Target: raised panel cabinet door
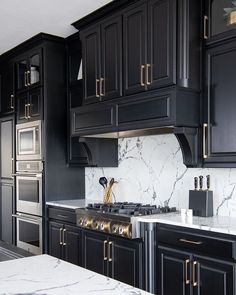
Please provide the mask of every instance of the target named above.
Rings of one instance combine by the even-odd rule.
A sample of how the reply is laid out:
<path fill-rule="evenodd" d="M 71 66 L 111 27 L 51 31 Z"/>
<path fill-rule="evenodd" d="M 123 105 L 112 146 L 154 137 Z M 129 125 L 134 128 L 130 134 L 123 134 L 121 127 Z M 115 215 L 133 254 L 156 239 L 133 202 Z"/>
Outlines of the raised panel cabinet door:
<path fill-rule="evenodd" d="M 55 222 L 49 221 L 48 239 L 49 241 L 48 246 L 49 244 L 49 248 L 48 250 L 50 255 L 60 259 L 63 259 L 62 246 L 63 227 L 63 224 Z"/>
<path fill-rule="evenodd" d="M 125 239 L 113 238 L 108 241 L 108 254 L 109 272 L 109 276 L 117 280 L 128 284 L 137 287 L 142 287 L 141 282 L 142 272 L 141 274 L 142 268 L 142 247 L 141 242 L 130 241 Z"/>
<path fill-rule="evenodd" d="M 6 179 L 12 179 L 12 174 L 14 173 L 13 168 L 13 119 L 3 119 L 0 123 L 0 167 L 1 169 L 0 174 L 1 180 Z"/>
<path fill-rule="evenodd" d="M 43 102 L 42 95 L 42 88 L 36 88 L 38 89 L 30 90 L 28 98 L 29 98 L 28 103 L 28 109 L 27 107 L 28 115 L 28 119 L 31 120 L 36 120 L 41 118 L 42 114 L 42 100 Z"/>
<path fill-rule="evenodd" d="M 190 275 L 191 277 L 190 260 L 190 255 L 187 253 L 176 251 L 174 249 L 158 247 L 158 263 L 157 261 L 158 268 L 158 294 L 163 295 L 174 295 L 172 294 L 181 295 L 189 295 L 191 291 L 191 282 Z"/>
<path fill-rule="evenodd" d="M 126 95 L 141 92 L 146 90 L 145 76 L 145 72 L 147 48 L 147 5 L 146 1 L 142 1 L 137 5 L 135 5 L 130 9 L 125 12 L 123 16 L 123 37 L 124 59 L 123 69 L 124 77 L 123 79 L 124 83 L 124 94 Z"/>
<path fill-rule="evenodd" d="M 68 262 L 78 265 L 82 265 L 81 257 L 82 251 L 81 231 L 78 227 L 73 226 L 65 225 L 64 226 L 63 232 L 64 252 L 64 259 Z"/>
<path fill-rule="evenodd" d="M 193 285 L 193 295 L 207 295 L 211 294 L 218 295 L 231 295 L 235 294 L 234 287 L 234 282 L 235 278 L 234 271 L 234 265 L 229 263 L 222 262 L 205 259 L 200 257 L 196 256 L 193 258 L 193 262 L 195 262 L 195 266 L 196 270 L 193 271 L 194 278 L 193 279 L 193 284 L 195 283 L 195 286 Z"/>
<path fill-rule="evenodd" d="M 1 114 L 6 114 L 10 113 L 14 111 L 14 65 L 12 64 L 8 64 L 7 66 L 3 68 L 1 75 L 1 79 L 0 83 L 1 89 L 0 95 L 1 101 Z"/>
<path fill-rule="evenodd" d="M 14 200 L 13 195 L 13 186 L 9 184 L 0 183 L 0 215 L 1 221 L 0 219 L 1 229 L 1 234 L 0 239 L 5 242 L 11 244 L 12 244 L 13 240 L 13 220 L 12 216 L 13 212 L 13 204 Z"/>
<path fill-rule="evenodd" d="M 100 97 L 100 89 L 101 67 L 101 55 L 100 32 L 100 25 L 97 25 L 85 31 L 81 32 L 82 50 L 83 75 L 84 91 L 84 103 L 86 104 L 93 103 L 99 101 Z"/>
<path fill-rule="evenodd" d="M 235 114 L 236 104 L 236 85 L 235 81 L 236 73 L 236 42 L 233 42 L 218 46 L 206 51 L 206 85 L 204 99 L 205 97 L 205 111 L 206 109 L 205 118 L 206 128 L 204 128 L 206 135 L 203 139 L 203 143 L 205 144 L 205 148 L 203 152 L 205 154 L 204 159 L 205 166 L 215 163 L 219 165 L 227 167 L 228 164 L 232 167 L 236 167 L 236 118 Z"/>
<path fill-rule="evenodd" d="M 94 271 L 101 274 L 107 275 L 107 243 L 108 245 L 107 239 L 108 241 L 107 236 L 99 233 L 93 232 L 84 231 L 83 234 L 83 266 L 87 269 Z"/>
<path fill-rule="evenodd" d="M 148 56 L 146 68 L 146 82 L 149 89 L 152 89 L 169 85 L 176 84 L 176 0 L 150 0 L 148 3 Z"/>
<path fill-rule="evenodd" d="M 102 23 L 101 28 L 101 66 L 102 64 L 101 71 L 101 99 L 106 100 L 122 96 L 122 33 L 122 19 L 120 15 L 118 16 L 114 16 L 106 21 L 107 22 Z"/>
<path fill-rule="evenodd" d="M 24 92 L 20 94 L 17 94 L 16 100 L 17 104 L 17 121 L 18 123 L 23 122 L 27 122 L 28 120 L 28 92 Z"/>

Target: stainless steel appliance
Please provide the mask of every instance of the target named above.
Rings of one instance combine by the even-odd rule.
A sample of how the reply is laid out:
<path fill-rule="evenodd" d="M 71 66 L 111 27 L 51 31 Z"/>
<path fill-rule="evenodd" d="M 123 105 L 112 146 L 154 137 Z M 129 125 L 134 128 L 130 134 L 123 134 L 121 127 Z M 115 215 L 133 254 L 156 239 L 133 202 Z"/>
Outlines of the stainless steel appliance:
<path fill-rule="evenodd" d="M 17 161 L 16 165 L 17 171 L 15 175 L 16 177 L 16 208 L 18 212 L 40 216 L 42 216 L 42 201 L 43 183 L 42 179 L 43 169 L 43 163 L 39 161 Z"/>
<path fill-rule="evenodd" d="M 138 216 L 146 215 L 173 212 L 177 211 L 175 207 L 171 208 L 167 206 L 163 207 L 158 207 L 154 205 L 143 205 L 139 203 L 128 203 L 115 203 L 107 204 L 101 203 L 89 204 L 86 208 L 82 208 L 76 209 L 77 219 L 77 225 L 83 228 L 87 228 L 116 235 L 121 236 L 132 239 L 140 237 L 140 228 L 138 222 Z"/>
<path fill-rule="evenodd" d="M 42 254 L 42 219 L 43 218 L 30 215 L 19 213 L 16 214 L 12 216 L 16 218 L 17 238 L 17 246 L 33 254 L 37 255 Z"/>
<path fill-rule="evenodd" d="M 32 121 L 34 122 L 30 122 L 16 125 L 16 160 L 42 160 L 42 122 L 40 121 Z"/>

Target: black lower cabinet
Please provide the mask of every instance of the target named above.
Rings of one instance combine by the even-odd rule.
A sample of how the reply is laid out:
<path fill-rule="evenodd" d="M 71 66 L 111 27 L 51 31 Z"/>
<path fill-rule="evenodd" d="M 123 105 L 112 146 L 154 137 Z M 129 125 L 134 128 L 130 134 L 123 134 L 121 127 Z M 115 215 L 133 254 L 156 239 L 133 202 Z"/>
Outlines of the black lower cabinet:
<path fill-rule="evenodd" d="M 83 256 L 84 260 L 83 263 L 84 267 L 88 269 L 110 277 L 126 283 L 136 287 L 142 288 L 142 243 L 139 241 L 130 240 L 123 238 L 114 237 L 107 235 L 91 231 L 83 231 L 83 247 L 84 251 Z"/>
<path fill-rule="evenodd" d="M 78 227 L 64 224 L 59 222 L 49 221 L 49 254 L 53 256 L 66 261 L 77 265 L 81 265 L 81 231 Z"/>

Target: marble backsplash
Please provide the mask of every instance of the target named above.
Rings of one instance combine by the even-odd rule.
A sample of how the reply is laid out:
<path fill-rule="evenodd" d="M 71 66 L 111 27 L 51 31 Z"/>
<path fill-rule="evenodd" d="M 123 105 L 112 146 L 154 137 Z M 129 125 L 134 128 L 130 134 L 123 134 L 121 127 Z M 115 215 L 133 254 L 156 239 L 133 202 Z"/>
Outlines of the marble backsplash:
<path fill-rule="evenodd" d="M 188 208 L 188 197 L 189 189 L 193 189 L 193 177 L 201 175 L 205 176 L 211 174 L 211 188 L 214 192 L 214 214 L 224 216 L 236 216 L 236 169 L 216 168 L 203 169 L 201 168 L 188 168 L 183 164 L 182 153 L 175 135 L 160 135 L 156 136 L 149 136 L 123 139 L 119 139 L 119 168 L 86 168 L 86 198 L 94 200 L 102 201 L 103 197 L 103 187 L 97 182 L 102 175 L 108 178 L 114 177 L 118 182 L 114 188 L 114 193 L 113 197 L 114 201 L 120 201 L 139 202 L 160 205 L 168 204 L 170 206 L 175 206 L 178 208 Z"/>

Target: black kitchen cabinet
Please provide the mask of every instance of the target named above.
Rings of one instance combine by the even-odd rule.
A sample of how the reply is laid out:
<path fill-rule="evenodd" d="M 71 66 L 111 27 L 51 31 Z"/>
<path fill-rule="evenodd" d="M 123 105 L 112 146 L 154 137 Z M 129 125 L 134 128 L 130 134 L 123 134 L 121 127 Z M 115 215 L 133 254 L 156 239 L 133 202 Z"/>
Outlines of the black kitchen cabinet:
<path fill-rule="evenodd" d="M 121 75 L 122 53 L 122 47 L 121 32 L 122 28 L 121 17 L 122 16 L 118 15 L 96 24 L 81 32 L 82 50 L 83 71 L 84 91 L 84 103 L 86 104 L 114 98 L 121 96 Z"/>
<path fill-rule="evenodd" d="M 168 0 L 163 1 L 157 0 L 152 0 L 148 1 L 140 1 L 124 13 L 123 29 L 124 43 L 124 91 L 126 95 L 146 90 L 172 85 L 176 83 L 176 2 Z"/>
<path fill-rule="evenodd" d="M 184 230 L 177 227 L 170 227 L 160 225 L 157 231 L 158 245 L 157 267 L 158 285 L 157 294 L 166 295 L 184 295 L 188 294 L 199 295 L 217 294 L 218 295 L 235 295 L 235 289 L 234 282 L 235 278 L 235 253 L 234 249 L 236 241 L 234 238 L 219 235 L 212 233 L 209 235 L 204 234 L 200 231 Z"/>
<path fill-rule="evenodd" d="M 234 109 L 236 108 L 236 103 L 235 96 L 236 86 L 234 78 L 236 74 L 236 41 L 226 42 L 226 43 L 211 47 L 206 50 L 205 88 L 204 97 L 204 108 L 205 112 L 204 116 L 203 137 L 203 149 L 204 167 L 236 167 L 236 132 L 235 128 L 236 120 Z"/>
<path fill-rule="evenodd" d="M 1 115 L 6 115 L 14 112 L 15 108 L 15 100 L 14 79 L 14 64 L 12 63 L 8 63 L 4 65 L 1 65 L 0 82 L 0 95 L 1 109 L 0 111 Z"/>
<path fill-rule="evenodd" d="M 91 270 L 108 276 L 136 287 L 142 287 L 142 243 L 139 241 L 132 241 L 127 239 L 110 236 L 92 231 L 88 231 L 84 230 L 83 233 L 83 253 L 84 261 L 83 263 L 84 267 Z"/>

